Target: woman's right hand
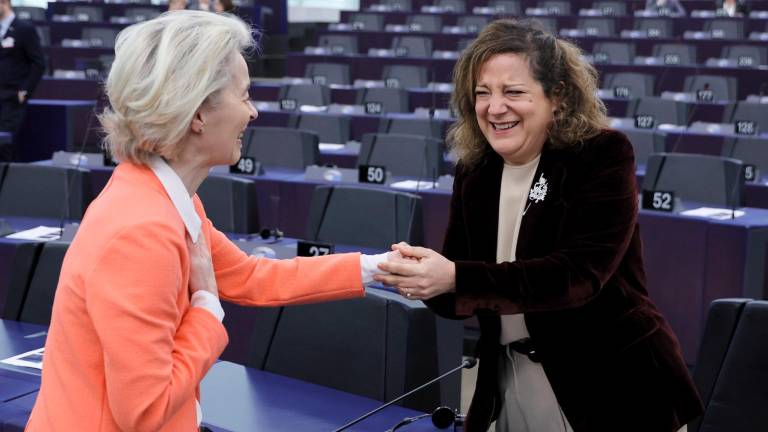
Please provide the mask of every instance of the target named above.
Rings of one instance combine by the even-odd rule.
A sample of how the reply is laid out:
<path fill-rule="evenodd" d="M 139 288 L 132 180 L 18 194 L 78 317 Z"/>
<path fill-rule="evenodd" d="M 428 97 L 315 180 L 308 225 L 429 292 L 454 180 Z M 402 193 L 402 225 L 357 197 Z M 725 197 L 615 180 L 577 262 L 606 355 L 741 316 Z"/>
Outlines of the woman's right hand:
<path fill-rule="evenodd" d="M 187 241 L 190 258 L 190 277 L 189 286 L 190 296 L 197 291 L 207 291 L 218 297 L 218 290 L 212 263 L 210 251 L 205 236 L 200 232 L 197 243 L 193 243 L 187 235 Z"/>

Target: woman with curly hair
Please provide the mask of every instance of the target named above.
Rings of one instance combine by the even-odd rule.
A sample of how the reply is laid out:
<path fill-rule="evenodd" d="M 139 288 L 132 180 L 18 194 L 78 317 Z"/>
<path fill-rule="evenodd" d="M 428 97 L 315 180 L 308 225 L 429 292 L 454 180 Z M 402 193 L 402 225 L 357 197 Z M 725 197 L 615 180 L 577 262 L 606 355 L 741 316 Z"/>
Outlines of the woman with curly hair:
<path fill-rule="evenodd" d="M 596 97 L 597 73 L 592 66 L 582 60 L 579 48 L 542 30 L 536 23 L 498 20 L 485 27 L 474 42 L 463 51 L 455 67 L 452 103 L 458 117 L 447 138 L 458 159 L 449 222 L 442 254 L 403 243 L 392 246 L 411 260 L 378 265 L 393 274 L 375 278 L 398 288 L 405 297 L 422 300 L 439 315 L 456 319 L 477 316 L 482 333 L 477 347 L 480 364 L 476 389 L 465 425 L 466 432 L 486 431 L 495 419 L 497 432 L 587 432 L 604 431 L 675 432 L 702 413 L 702 405 L 683 359 L 676 337 L 648 296 L 640 241 L 633 146 L 622 133 L 608 129 L 604 104 Z"/>

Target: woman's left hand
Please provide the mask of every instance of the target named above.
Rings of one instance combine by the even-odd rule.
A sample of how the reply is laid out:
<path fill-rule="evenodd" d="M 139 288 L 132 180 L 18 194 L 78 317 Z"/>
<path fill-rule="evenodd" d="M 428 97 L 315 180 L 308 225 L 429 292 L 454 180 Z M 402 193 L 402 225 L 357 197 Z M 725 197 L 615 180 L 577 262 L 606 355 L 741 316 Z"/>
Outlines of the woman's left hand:
<path fill-rule="evenodd" d="M 387 285 L 396 287 L 402 295 L 410 299 L 425 300 L 449 292 L 455 291 L 455 264 L 438 253 L 428 248 L 416 247 L 411 246 L 406 243 L 402 242 L 392 246 L 393 250 L 399 252 L 403 257 L 411 259 L 405 261 L 401 260 L 384 262 L 379 264 L 379 268 L 390 273 L 389 275 L 375 275 L 374 279 Z"/>

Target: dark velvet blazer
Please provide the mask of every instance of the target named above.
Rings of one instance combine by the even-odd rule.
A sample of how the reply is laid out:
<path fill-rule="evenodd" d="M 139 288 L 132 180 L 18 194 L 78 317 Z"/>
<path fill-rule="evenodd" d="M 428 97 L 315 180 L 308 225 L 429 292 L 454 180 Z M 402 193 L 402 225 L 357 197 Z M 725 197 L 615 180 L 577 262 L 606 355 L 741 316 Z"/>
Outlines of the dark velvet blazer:
<path fill-rule="evenodd" d="M 617 131 L 606 131 L 576 147 L 554 150 L 545 145 L 533 183 L 546 183 L 546 197 L 538 202 L 529 197 L 518 235 L 515 262 L 496 264 L 499 193 L 504 160 L 491 150 L 474 169 L 458 166 L 443 254 L 456 263 L 456 292 L 433 298 L 426 303 L 438 314 L 454 319 L 477 315 L 481 330 L 478 352 L 480 363 L 477 385 L 465 427 L 468 432 L 485 432 L 498 413 L 503 402 L 499 394 L 497 371 L 501 314 L 524 313 L 526 325 L 559 403 L 575 432 L 602 431 L 673 432 L 702 413 L 702 404 L 682 358 L 677 339 L 647 295 L 637 215 L 638 211 L 633 148 L 625 136 Z"/>

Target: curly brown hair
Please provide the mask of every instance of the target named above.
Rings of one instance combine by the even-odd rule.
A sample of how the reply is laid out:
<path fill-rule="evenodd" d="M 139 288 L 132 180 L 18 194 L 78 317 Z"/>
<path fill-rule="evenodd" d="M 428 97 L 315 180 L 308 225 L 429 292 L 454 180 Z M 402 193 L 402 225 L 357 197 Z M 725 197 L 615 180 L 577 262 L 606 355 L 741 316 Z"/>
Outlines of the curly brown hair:
<path fill-rule="evenodd" d="M 553 122 L 548 131 L 548 146 L 561 147 L 576 145 L 596 135 L 608 125 L 605 105 L 596 95 L 598 74 L 594 67 L 583 60 L 581 50 L 570 42 L 560 39 L 543 29 L 540 23 L 534 20 L 521 20 L 501 19 L 489 23 L 460 55 L 453 72 L 454 91 L 450 99 L 458 120 L 449 128 L 447 139 L 448 145 L 463 165 L 471 167 L 478 163 L 491 148 L 481 131 L 475 116 L 475 87 L 480 67 L 494 55 L 508 53 L 520 54 L 528 59 L 532 77 L 541 84 L 546 97 L 558 103 Z"/>

